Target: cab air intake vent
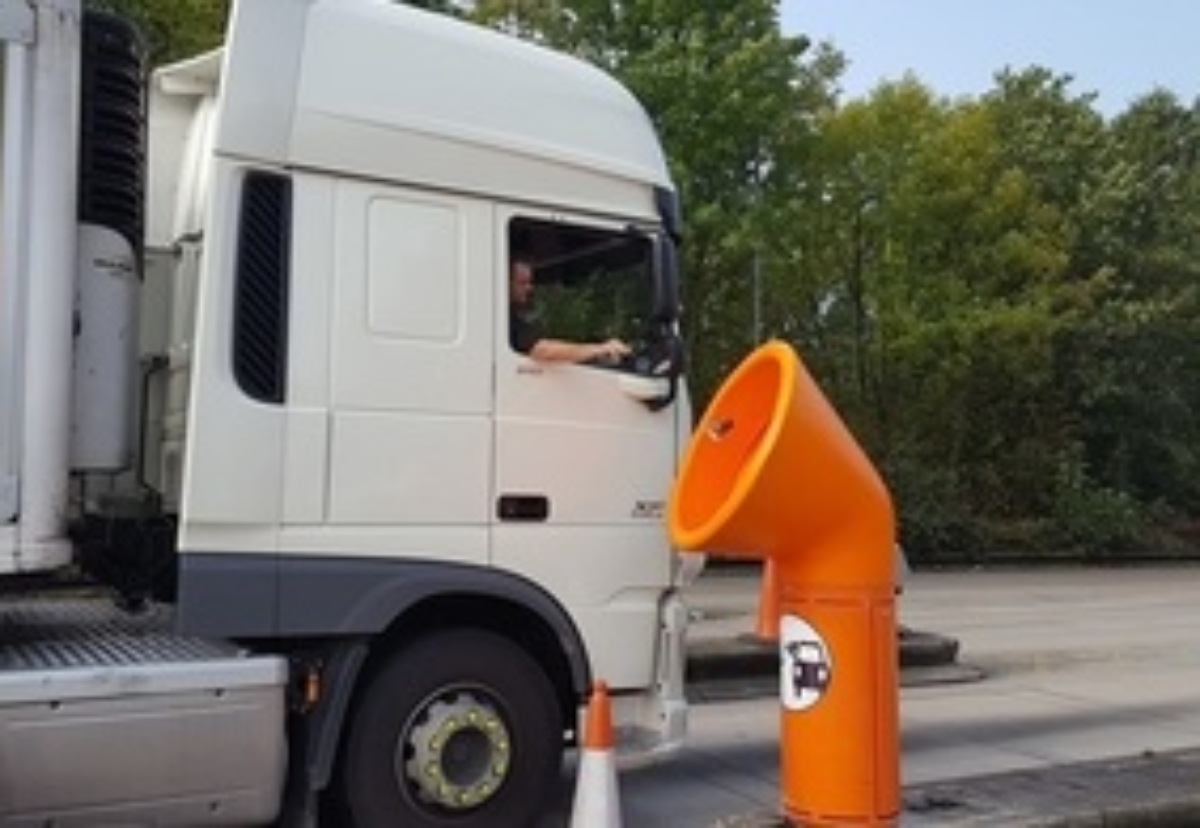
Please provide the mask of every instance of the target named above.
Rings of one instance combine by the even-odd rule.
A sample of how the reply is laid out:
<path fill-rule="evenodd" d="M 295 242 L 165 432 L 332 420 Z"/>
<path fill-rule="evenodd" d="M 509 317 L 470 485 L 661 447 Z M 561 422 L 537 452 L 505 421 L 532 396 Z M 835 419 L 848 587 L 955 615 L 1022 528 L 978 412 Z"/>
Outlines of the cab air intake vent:
<path fill-rule="evenodd" d="M 290 259 L 291 181 L 286 176 L 252 171 L 245 179 L 237 253 L 233 343 L 234 374 L 240 387 L 248 396 L 262 402 L 279 404 L 285 400 L 286 380 L 286 348 Z"/>

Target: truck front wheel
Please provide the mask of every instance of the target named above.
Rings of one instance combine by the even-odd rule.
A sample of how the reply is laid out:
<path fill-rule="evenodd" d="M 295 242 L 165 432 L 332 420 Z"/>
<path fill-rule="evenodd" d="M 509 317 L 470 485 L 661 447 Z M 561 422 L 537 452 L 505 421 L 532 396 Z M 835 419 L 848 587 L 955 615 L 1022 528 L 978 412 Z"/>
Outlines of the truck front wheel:
<path fill-rule="evenodd" d="M 530 825 L 547 810 L 558 779 L 563 749 L 562 717 L 548 677 L 528 653 L 504 637 L 483 630 L 454 630 L 430 634 L 391 655 L 372 677 L 352 720 L 340 773 L 342 799 L 356 828 L 382 828 L 386 826 L 453 826 L 457 828 Z"/>

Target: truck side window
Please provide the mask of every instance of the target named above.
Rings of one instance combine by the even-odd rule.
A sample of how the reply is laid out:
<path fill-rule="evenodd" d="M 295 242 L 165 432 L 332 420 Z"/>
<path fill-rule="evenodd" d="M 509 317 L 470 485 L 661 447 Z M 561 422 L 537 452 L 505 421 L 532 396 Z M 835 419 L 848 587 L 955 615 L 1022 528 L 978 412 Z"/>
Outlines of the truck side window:
<path fill-rule="evenodd" d="M 249 172 L 243 183 L 236 261 L 233 325 L 233 370 L 239 386 L 249 397 L 265 403 L 282 404 L 286 395 L 288 301 L 290 277 L 291 178 L 273 173 Z"/>
<path fill-rule="evenodd" d="M 540 335 L 571 343 L 620 343 L 628 346 L 628 353 L 618 353 L 615 346 L 601 359 L 581 360 L 593 365 L 632 370 L 633 358 L 649 339 L 652 295 L 652 247 L 647 236 L 636 231 L 616 231 L 529 219 L 514 219 L 510 225 L 510 294 L 509 344 L 513 349 L 526 354 Z"/>

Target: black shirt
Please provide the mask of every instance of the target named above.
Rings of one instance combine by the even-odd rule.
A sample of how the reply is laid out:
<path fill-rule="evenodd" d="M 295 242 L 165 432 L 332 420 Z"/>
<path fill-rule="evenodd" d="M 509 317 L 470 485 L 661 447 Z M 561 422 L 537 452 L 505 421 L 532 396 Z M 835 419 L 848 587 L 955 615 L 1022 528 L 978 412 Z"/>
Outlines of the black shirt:
<path fill-rule="evenodd" d="M 509 338 L 511 349 L 523 354 L 529 354 L 541 338 L 533 323 L 522 313 L 518 307 L 510 305 L 509 328 Z"/>

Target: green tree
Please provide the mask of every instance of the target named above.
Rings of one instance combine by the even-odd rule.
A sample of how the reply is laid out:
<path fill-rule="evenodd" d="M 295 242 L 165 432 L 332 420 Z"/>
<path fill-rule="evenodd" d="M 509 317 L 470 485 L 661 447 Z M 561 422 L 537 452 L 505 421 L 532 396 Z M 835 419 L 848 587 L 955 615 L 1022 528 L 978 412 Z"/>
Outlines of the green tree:
<path fill-rule="evenodd" d="M 1196 416 L 1200 406 L 1200 387 L 1193 369 L 1200 357 L 1200 298 L 1195 287 L 1200 281 L 1200 158 L 1196 148 L 1200 127 L 1197 111 L 1185 108 L 1169 93 L 1154 92 L 1135 102 L 1112 123 L 1107 135 L 1107 197 L 1096 200 L 1090 218 L 1099 231 L 1111 277 L 1105 300 L 1079 322 L 1071 342 L 1069 375 L 1082 417 L 1084 450 L 1082 461 L 1100 484 L 1149 505 L 1164 506 L 1173 512 L 1186 512 L 1200 506 L 1200 430 Z"/>
<path fill-rule="evenodd" d="M 995 119 L 983 104 L 940 100 L 914 78 L 880 86 L 870 97 L 844 106 L 823 123 L 820 175 L 825 198 L 806 257 L 825 274 L 818 335 L 811 347 L 834 398 L 884 469 L 896 492 L 904 535 L 916 547 L 977 543 L 983 518 L 1020 519 L 1047 509 L 1040 480 L 1054 475 L 1054 459 L 1043 457 L 1026 424 L 1035 418 L 1054 439 L 1066 426 L 1052 382 L 1057 321 L 1048 286 L 1066 270 L 1070 241 L 1055 211 L 1047 208 L 1033 179 L 1007 159 Z"/>
<path fill-rule="evenodd" d="M 147 43 L 152 64 L 158 65 L 200 53 L 221 44 L 231 0 L 85 0 L 88 8 L 115 13 L 134 21 L 142 31 Z"/>

